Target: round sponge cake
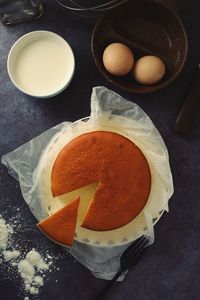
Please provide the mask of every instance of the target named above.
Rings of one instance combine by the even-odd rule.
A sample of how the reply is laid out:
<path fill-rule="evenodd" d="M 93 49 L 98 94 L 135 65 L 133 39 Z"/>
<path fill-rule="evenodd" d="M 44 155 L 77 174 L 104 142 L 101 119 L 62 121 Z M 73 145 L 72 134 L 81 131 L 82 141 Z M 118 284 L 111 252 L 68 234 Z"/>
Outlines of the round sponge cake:
<path fill-rule="evenodd" d="M 98 181 L 98 186 L 84 217 L 81 226 L 91 230 L 102 231 L 117 229 L 127 224 L 135 218 L 143 209 L 148 199 L 151 187 L 151 175 L 148 163 L 144 155 L 138 147 L 131 141 L 127 138 L 119 134 L 106 131 L 95 131 L 80 135 L 69 142 L 59 153 L 54 163 L 51 176 L 52 193 L 54 197 L 59 196 Z"/>

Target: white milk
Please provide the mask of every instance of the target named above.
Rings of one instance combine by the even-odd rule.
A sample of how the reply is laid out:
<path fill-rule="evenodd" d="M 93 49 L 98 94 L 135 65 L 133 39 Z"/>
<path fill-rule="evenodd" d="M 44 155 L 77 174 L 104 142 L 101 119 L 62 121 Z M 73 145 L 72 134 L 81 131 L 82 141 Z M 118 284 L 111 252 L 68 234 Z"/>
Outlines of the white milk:
<path fill-rule="evenodd" d="M 40 95 L 48 94 L 54 91 L 59 88 L 63 81 L 71 70 L 69 57 L 68 52 L 61 44 L 55 42 L 54 39 L 46 37 L 48 38 L 40 38 L 33 41 L 24 47 L 19 53 L 16 59 L 15 66 L 15 78 L 16 82 L 20 87 L 26 91 L 31 94 L 35 94 Z"/>

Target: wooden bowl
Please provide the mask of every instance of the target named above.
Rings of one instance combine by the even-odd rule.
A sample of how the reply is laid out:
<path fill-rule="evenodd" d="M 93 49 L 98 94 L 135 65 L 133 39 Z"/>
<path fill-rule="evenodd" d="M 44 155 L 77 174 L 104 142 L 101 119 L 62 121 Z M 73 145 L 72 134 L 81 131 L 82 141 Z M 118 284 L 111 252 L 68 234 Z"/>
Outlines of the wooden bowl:
<path fill-rule="evenodd" d="M 131 1 L 107 14 L 97 22 L 93 32 L 91 46 L 94 60 L 98 69 L 106 79 L 118 87 L 124 90 L 135 93 L 147 93 L 156 91 L 165 87 L 175 80 L 182 69 L 186 60 L 188 47 L 187 36 L 183 25 L 176 11 L 161 3 L 158 3 L 147 0 L 139 0 L 137 1 Z M 120 42 L 126 44 L 133 52 L 136 60 L 145 55 L 155 55 L 161 58 L 164 62 L 166 66 L 166 74 L 160 81 L 152 85 L 143 85 L 135 81 L 131 74 L 121 77 L 114 76 L 108 73 L 104 67 L 102 59 L 104 50 L 109 44 L 115 42 Z"/>

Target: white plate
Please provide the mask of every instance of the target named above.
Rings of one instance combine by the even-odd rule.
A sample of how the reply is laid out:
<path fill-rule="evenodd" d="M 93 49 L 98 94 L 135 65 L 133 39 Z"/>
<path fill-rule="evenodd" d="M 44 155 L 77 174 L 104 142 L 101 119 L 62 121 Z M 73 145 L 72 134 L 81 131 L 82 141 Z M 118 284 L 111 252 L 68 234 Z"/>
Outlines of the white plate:
<path fill-rule="evenodd" d="M 37 170 L 36 176 L 39 187 L 39 192 L 41 196 L 41 204 L 47 215 L 53 214 L 57 211 L 80 195 L 79 191 L 81 191 L 81 198 L 84 200 L 80 203 L 85 203 L 86 207 L 89 200 L 91 200 L 91 196 L 94 191 L 95 186 L 88 190 L 78 190 L 74 192 L 68 193 L 68 197 L 64 196 L 53 198 L 51 190 L 51 174 L 53 165 L 56 158 L 61 149 L 73 138 L 77 135 L 68 138 L 66 130 L 64 130 L 57 134 L 56 134 L 42 154 Z M 114 246 L 121 246 L 133 241 L 146 232 L 147 228 L 146 220 L 144 215 L 144 211 L 141 211 L 139 215 L 128 224 L 117 229 L 108 231 L 95 231 L 89 230 L 80 226 L 80 219 L 82 219 L 82 214 L 81 210 L 86 208 L 82 206 L 80 206 L 79 211 L 76 229 L 75 240 L 85 244 L 96 246 L 110 247 Z M 81 133 L 99 130 L 110 131 L 118 133 L 129 138 L 126 132 L 109 127 L 95 128 L 91 128 L 87 126 L 87 118 L 76 121 L 73 123 L 74 132 L 76 132 L 76 128 L 82 128 L 83 132 Z M 157 188 L 157 175 L 154 171 L 153 166 L 146 155 L 151 170 L 152 180 L 151 191 L 149 196 L 148 203 L 155 202 L 154 196 Z M 154 225 L 160 218 L 165 210 L 158 210 L 156 205 L 152 216 L 152 220 Z M 112 122 L 115 120 L 119 121 L 123 117 L 116 116 L 112 118 Z M 142 151 L 146 149 L 140 147 Z M 133 141 L 139 146 L 136 142 L 137 140 Z"/>

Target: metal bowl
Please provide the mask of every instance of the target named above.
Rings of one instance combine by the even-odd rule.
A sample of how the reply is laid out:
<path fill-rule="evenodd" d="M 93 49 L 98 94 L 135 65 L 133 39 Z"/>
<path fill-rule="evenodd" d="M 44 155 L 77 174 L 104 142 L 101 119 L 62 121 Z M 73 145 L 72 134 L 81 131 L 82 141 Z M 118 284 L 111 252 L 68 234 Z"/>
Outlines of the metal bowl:
<path fill-rule="evenodd" d="M 107 1 L 109 0 L 56 0 L 60 6 L 74 13 L 84 17 L 96 17 L 100 16 L 105 13 L 125 3 L 128 0 L 113 0 Z"/>

